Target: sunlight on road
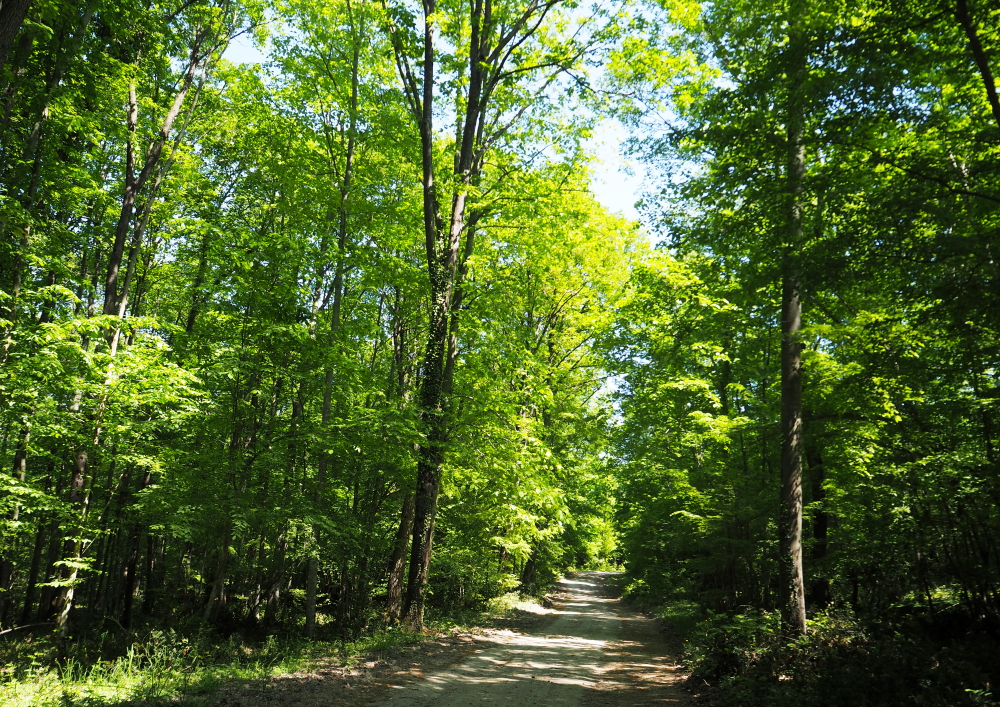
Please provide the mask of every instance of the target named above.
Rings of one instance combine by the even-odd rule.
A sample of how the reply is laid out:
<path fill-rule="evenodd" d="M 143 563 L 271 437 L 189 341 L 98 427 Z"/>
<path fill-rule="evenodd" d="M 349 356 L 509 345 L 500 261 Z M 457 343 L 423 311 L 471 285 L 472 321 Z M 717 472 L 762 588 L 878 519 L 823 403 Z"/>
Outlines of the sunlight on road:
<path fill-rule="evenodd" d="M 509 705 L 578 705 L 595 700 L 608 700 L 607 704 L 649 704 L 647 688 L 673 684 L 677 667 L 664 657 L 645 654 L 648 649 L 642 641 L 623 640 L 623 628 L 635 621 L 649 621 L 638 617 L 620 615 L 615 600 L 602 596 L 602 576 L 592 572 L 597 582 L 574 579 L 561 582 L 558 609 L 547 611 L 556 619 L 537 635 L 521 635 L 506 631 L 501 645 L 475 652 L 457 665 L 427 677 L 425 682 L 399 687 L 387 704 L 411 707 L 453 707 L 493 703 Z M 654 700 L 656 704 L 677 703 L 679 699 L 662 695 Z"/>

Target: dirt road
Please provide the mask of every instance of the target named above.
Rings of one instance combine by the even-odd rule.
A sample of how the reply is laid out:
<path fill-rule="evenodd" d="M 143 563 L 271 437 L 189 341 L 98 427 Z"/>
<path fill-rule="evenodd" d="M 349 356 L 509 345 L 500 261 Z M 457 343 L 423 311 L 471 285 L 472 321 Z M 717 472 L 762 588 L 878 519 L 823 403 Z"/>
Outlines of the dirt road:
<path fill-rule="evenodd" d="M 450 669 L 437 670 L 418 683 L 396 687 L 386 699 L 377 703 L 390 707 L 465 707 L 477 705 L 572 707 L 587 705 L 642 705 L 687 703 L 688 697 L 677 683 L 685 676 L 664 652 L 664 647 L 652 621 L 625 608 L 607 592 L 608 573 L 580 573 L 560 583 L 552 622 L 533 635 L 511 635 L 497 645 L 476 650 Z"/>
<path fill-rule="evenodd" d="M 230 707 L 476 707 L 483 705 L 502 705 L 513 707 L 628 707 L 643 705 L 692 705 L 692 699 L 679 685 L 686 675 L 670 655 L 655 622 L 624 606 L 609 590 L 611 573 L 578 573 L 560 583 L 549 608 L 521 623 L 518 630 L 487 630 L 430 640 L 383 660 L 368 661 L 349 669 L 330 667 L 279 677 L 258 688 L 247 687 L 221 696 L 211 704 Z"/>

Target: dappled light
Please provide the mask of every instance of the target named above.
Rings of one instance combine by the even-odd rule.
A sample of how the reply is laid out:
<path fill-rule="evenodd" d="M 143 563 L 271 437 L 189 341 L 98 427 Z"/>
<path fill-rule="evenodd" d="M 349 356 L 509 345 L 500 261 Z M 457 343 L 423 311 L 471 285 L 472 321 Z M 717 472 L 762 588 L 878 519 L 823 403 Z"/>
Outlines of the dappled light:
<path fill-rule="evenodd" d="M 559 582 L 554 618 L 543 630 L 529 635 L 508 634 L 500 645 L 473 653 L 452 668 L 427 676 L 425 683 L 398 686 L 386 705 L 458 707 L 471 704 L 548 705 L 612 704 L 616 705 L 681 703 L 686 698 L 676 684 L 684 675 L 674 661 L 663 654 L 650 620 L 623 610 L 620 601 L 608 595 L 607 580 L 611 573 L 584 573 Z"/>
<path fill-rule="evenodd" d="M 212 707 L 470 707 L 475 704 L 624 706 L 693 701 L 730 707 L 998 707 L 1000 698 L 1000 0 L 486 0 L 0 0 L 0 706 L 101 707 L 201 702 Z"/>

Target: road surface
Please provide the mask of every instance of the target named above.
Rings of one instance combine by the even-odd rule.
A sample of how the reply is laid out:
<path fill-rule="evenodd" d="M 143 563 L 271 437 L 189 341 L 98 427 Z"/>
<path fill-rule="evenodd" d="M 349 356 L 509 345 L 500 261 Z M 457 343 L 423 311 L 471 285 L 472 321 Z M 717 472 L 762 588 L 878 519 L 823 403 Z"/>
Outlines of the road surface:
<path fill-rule="evenodd" d="M 393 686 L 386 697 L 374 703 L 386 707 L 477 707 L 481 705 L 505 705 L 511 707 L 567 707 L 689 704 L 689 696 L 679 687 L 685 673 L 667 653 L 653 621 L 628 609 L 610 595 L 607 587 L 611 573 L 577 573 L 559 584 L 551 622 L 532 635 L 506 635 L 501 643 L 476 650 L 452 666 L 423 674 L 424 680 Z"/>

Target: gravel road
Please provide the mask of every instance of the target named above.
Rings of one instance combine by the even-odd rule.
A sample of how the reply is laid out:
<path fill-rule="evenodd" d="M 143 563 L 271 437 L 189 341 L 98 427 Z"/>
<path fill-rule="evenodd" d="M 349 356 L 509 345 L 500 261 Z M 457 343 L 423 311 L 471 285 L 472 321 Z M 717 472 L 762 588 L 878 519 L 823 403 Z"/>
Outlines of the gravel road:
<path fill-rule="evenodd" d="M 510 633 L 498 644 L 476 650 L 452 666 L 424 674 L 424 680 L 391 688 L 389 694 L 375 703 L 387 707 L 465 707 L 495 704 L 516 707 L 542 706 L 551 707 L 688 704 L 691 698 L 678 685 L 685 675 L 667 654 L 653 621 L 635 613 L 610 596 L 607 585 L 611 573 L 579 573 L 561 582 L 554 600 L 553 620 L 531 636 Z"/>

